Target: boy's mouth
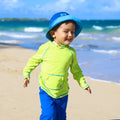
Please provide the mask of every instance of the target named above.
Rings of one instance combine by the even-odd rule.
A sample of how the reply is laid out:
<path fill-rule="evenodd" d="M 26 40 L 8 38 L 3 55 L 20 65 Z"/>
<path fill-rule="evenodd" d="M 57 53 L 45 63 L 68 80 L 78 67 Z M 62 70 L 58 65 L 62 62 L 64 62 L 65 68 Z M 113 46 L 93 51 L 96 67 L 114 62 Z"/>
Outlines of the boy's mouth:
<path fill-rule="evenodd" d="M 71 39 L 67 39 L 65 40 L 71 42 L 73 40 Z"/>

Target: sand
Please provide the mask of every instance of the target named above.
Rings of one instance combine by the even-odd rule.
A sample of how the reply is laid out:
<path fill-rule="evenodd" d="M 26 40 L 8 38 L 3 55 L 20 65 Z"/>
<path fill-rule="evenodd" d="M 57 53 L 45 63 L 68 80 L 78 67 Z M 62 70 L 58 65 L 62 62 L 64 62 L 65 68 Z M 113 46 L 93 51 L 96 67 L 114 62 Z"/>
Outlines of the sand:
<path fill-rule="evenodd" d="M 0 120 L 38 120 L 41 111 L 40 107 L 39 96 L 39 92 L 38 77 L 40 70 L 40 66 L 33 71 L 31 75 L 31 79 L 30 84 L 27 88 L 23 88 L 23 69 L 27 62 L 30 57 L 36 53 L 36 51 L 19 47 L 19 46 L 4 44 L 0 44 Z M 116 83 L 111 82 L 107 82 L 95 81 L 90 79 L 86 77 L 86 80 L 90 86 L 92 90 L 92 94 L 91 95 L 86 91 L 79 87 L 78 83 L 74 80 L 71 74 L 69 76 L 69 85 L 70 87 L 68 104 L 67 111 L 67 120 L 120 120 L 120 85 Z"/>

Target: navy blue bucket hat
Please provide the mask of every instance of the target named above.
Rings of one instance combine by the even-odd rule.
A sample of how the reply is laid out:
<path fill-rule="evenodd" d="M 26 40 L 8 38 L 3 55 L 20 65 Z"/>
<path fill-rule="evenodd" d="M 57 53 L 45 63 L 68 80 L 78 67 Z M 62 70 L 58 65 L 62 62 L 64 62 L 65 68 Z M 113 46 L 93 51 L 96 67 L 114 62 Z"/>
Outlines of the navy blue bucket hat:
<path fill-rule="evenodd" d="M 75 32 L 75 36 L 76 38 L 81 31 L 82 27 L 81 21 L 77 18 L 68 14 L 69 13 L 63 12 L 59 12 L 55 14 L 54 14 L 52 18 L 50 19 L 48 31 L 47 30 L 46 36 L 49 40 L 53 41 L 53 37 L 51 36 L 50 31 L 51 30 L 57 25 L 65 21 L 71 20 L 75 22 L 76 23 Z"/>

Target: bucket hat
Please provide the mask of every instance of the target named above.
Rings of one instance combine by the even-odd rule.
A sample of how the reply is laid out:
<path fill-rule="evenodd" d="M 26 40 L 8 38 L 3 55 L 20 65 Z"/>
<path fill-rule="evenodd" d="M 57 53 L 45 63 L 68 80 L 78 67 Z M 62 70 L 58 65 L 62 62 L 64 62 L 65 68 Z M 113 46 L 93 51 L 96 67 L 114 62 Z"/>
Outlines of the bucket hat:
<path fill-rule="evenodd" d="M 79 33 L 80 33 L 82 29 L 82 25 L 80 19 L 77 18 L 68 14 L 67 12 L 57 12 L 59 13 L 54 14 L 52 18 L 50 19 L 48 31 L 47 30 L 46 36 L 49 40 L 53 41 L 53 37 L 51 36 L 50 31 L 51 30 L 57 25 L 60 23 L 61 23 L 65 21 L 71 20 L 75 22 L 76 23 L 75 32 L 75 37 L 77 37 Z"/>

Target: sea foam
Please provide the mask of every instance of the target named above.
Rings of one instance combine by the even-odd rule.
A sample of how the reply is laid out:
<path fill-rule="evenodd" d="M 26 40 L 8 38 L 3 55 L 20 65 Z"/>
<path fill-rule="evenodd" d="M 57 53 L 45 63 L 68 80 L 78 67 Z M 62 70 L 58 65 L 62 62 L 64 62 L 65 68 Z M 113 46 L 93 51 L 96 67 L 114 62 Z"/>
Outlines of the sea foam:
<path fill-rule="evenodd" d="M 120 51 L 116 50 L 100 50 L 92 49 L 91 51 L 100 53 L 113 54 L 120 54 Z"/>
<path fill-rule="evenodd" d="M 93 25 L 93 28 L 97 30 L 102 30 L 104 29 L 100 26 Z"/>
<path fill-rule="evenodd" d="M 15 38 L 26 39 L 29 38 L 27 39 L 37 38 L 39 36 L 27 34 L 22 33 L 8 32 L 0 32 L 0 36 L 6 37 Z"/>
<path fill-rule="evenodd" d="M 43 32 L 44 30 L 44 28 L 36 27 L 26 27 L 24 30 L 24 32 Z"/>
<path fill-rule="evenodd" d="M 120 26 L 106 26 L 106 28 L 114 29 L 115 28 L 120 28 Z"/>
<path fill-rule="evenodd" d="M 21 43 L 21 41 L 13 40 L 0 40 L 0 43 L 11 44 Z"/>
<path fill-rule="evenodd" d="M 112 37 L 112 40 L 119 41 L 120 41 L 120 37 Z"/>

